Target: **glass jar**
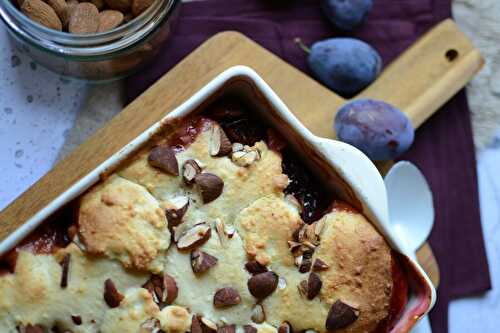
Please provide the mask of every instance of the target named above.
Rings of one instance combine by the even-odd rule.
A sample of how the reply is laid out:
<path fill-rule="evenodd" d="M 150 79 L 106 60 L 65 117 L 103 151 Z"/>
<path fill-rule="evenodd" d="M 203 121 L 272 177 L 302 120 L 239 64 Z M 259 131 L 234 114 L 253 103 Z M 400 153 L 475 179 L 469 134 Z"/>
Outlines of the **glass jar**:
<path fill-rule="evenodd" d="M 157 0 L 144 12 L 136 18 L 125 24 L 107 32 L 88 35 L 80 35 L 57 31 L 38 24 L 26 16 L 8 0 L 0 0 L 0 16 L 5 23 L 12 39 L 21 52 L 29 54 L 34 60 L 49 69 L 61 75 L 95 81 L 118 79 L 126 76 L 139 69 L 156 55 L 164 42 L 169 38 L 180 8 L 181 0 Z"/>

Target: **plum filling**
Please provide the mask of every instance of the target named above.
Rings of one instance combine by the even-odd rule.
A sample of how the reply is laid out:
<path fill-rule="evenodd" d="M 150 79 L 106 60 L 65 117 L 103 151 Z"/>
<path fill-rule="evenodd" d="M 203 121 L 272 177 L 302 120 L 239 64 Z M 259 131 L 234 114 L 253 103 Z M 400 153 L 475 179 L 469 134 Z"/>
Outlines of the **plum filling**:
<path fill-rule="evenodd" d="M 17 255 L 18 250 L 26 250 L 36 254 L 53 254 L 59 249 L 64 248 L 71 243 L 71 238 L 69 230 L 71 226 L 75 225 L 75 215 L 77 210 L 75 203 L 71 202 L 65 206 L 48 218 L 47 222 L 43 223 L 22 241 L 17 247 L 10 251 L 0 259 L 0 275 L 14 272 Z"/>

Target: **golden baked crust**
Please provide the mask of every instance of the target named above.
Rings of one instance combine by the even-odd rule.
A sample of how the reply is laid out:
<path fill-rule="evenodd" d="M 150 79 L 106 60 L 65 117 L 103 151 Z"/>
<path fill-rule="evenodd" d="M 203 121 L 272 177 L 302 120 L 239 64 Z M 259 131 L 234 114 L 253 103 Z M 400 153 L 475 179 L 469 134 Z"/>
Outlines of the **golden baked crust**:
<path fill-rule="evenodd" d="M 243 209 L 259 198 L 272 194 L 279 195 L 287 184 L 287 177 L 282 173 L 281 158 L 279 154 L 269 149 L 264 142 L 257 142 L 255 146 L 260 152 L 261 159 L 248 167 L 241 167 L 232 162 L 230 157 L 212 157 L 209 153 L 210 132 L 208 125 L 206 130 L 201 132 L 196 139 L 187 149 L 176 154 L 179 168 L 189 159 L 195 159 L 202 165 L 203 171 L 215 174 L 224 181 L 224 190 L 220 197 L 205 205 L 196 187 L 186 186 L 182 177 L 171 175 L 149 165 L 147 160 L 150 149 L 142 150 L 131 163 L 118 172 L 120 176 L 143 186 L 158 200 L 165 205 L 171 200 L 181 195 L 187 195 L 192 199 L 183 223 L 190 226 L 204 219 L 212 220 L 217 218 L 221 219 L 226 223 L 233 224 L 236 216 Z"/>
<path fill-rule="evenodd" d="M 352 323 L 334 332 L 372 332 L 388 314 L 392 292 L 391 251 L 383 238 L 361 214 L 338 207 L 329 212 L 311 226 L 305 225 L 300 216 L 299 205 L 283 193 L 289 178 L 283 173 L 281 155 L 271 150 L 262 141 L 246 149 L 259 151 L 259 158 L 248 165 L 238 165 L 229 155 L 213 157 L 209 151 L 213 122 L 209 122 L 188 148 L 175 154 L 181 176 L 173 175 L 150 165 L 148 158 L 150 147 L 139 152 L 134 159 L 81 197 L 78 215 L 79 236 L 67 247 L 51 255 L 40 255 L 21 250 L 14 273 L 0 276 L 0 332 L 16 332 L 16 327 L 35 325 L 76 333 L 149 332 L 146 327 L 152 324 L 168 333 L 183 333 L 191 330 L 191 321 L 194 315 L 208 321 L 202 325 L 253 325 L 259 333 L 276 333 L 283 322 L 288 322 L 296 332 L 309 329 L 322 333 L 326 331 L 325 322 L 333 303 L 339 300 L 355 309 L 359 316 Z M 215 174 L 224 184 L 222 192 L 211 202 L 205 204 L 198 184 L 188 183 L 182 179 L 182 166 L 188 159 L 194 159 L 203 167 L 201 172 Z M 299 287 L 312 273 L 311 266 L 301 273 L 307 252 L 312 253 L 311 263 L 319 258 L 328 268 L 314 271 L 322 282 L 322 288 L 310 300 Z M 260 263 L 257 269 L 267 270 L 275 288 L 266 297 L 257 296 L 249 283 L 258 274 L 246 265 L 252 261 Z M 169 227 L 165 210 L 171 209 L 178 197 L 187 197 L 189 205 Z M 215 306 L 215 294 L 228 288 L 238 296 L 230 302 Z M 198 258 L 201 253 L 210 257 L 209 263 L 196 271 L 194 258 Z M 62 287 L 64 259 L 69 256 L 67 287 Z M 256 303 L 264 309 L 265 318 L 255 316 Z M 201 223 L 206 228 L 204 232 L 188 233 Z M 150 286 L 154 279 L 162 284 Z"/>
<path fill-rule="evenodd" d="M 244 240 L 244 246 L 248 257 L 255 260 L 263 265 L 273 268 L 282 265 L 288 267 L 294 266 L 294 261 L 289 249 L 287 241 L 292 239 L 292 235 L 303 223 L 299 215 L 297 208 L 283 199 L 283 196 L 270 196 L 256 200 L 253 204 L 241 211 L 236 220 L 235 224 L 241 236 Z"/>
<path fill-rule="evenodd" d="M 384 239 L 366 219 L 363 215 L 351 211 L 340 209 L 336 209 L 324 217 L 325 227 L 321 236 L 322 241 L 315 253 L 314 258 L 320 258 L 329 265 L 330 269 L 318 273 L 323 281 L 323 286 L 319 296 L 324 303 L 332 304 L 338 299 L 358 309 L 360 313 L 359 317 L 353 324 L 337 332 L 373 332 L 380 321 L 388 315 L 390 298 L 392 291 L 391 250 Z"/>
<path fill-rule="evenodd" d="M 167 221 L 164 213 L 156 199 L 149 194 L 145 188 L 118 176 L 114 175 L 94 188 L 82 197 L 78 220 L 79 226 L 79 235 L 88 252 L 92 254 L 103 254 L 111 258 L 116 258 L 127 267 L 133 267 L 140 270 L 150 270 L 158 273 L 163 269 L 162 265 L 154 259 L 166 251 L 170 244 L 170 233 L 167 227 Z"/>

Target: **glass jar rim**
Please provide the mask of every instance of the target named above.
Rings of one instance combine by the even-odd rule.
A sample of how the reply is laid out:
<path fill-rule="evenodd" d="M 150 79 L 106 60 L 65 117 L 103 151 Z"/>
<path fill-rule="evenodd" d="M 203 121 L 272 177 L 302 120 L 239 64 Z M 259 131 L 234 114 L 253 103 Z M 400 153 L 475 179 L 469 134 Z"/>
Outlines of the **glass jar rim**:
<path fill-rule="evenodd" d="M 87 35 L 81 34 L 73 34 L 48 28 L 32 20 L 28 17 L 12 4 L 10 0 L 3 0 L 0 4 L 0 16 L 9 28 L 24 39 L 36 46 L 45 50 L 65 56 L 84 57 L 102 56 L 122 51 L 144 39 L 149 34 L 154 30 L 163 19 L 171 14 L 175 6 L 181 0 L 160 0 L 154 1 L 150 7 L 139 16 L 127 23 L 112 30 L 105 32 Z"/>

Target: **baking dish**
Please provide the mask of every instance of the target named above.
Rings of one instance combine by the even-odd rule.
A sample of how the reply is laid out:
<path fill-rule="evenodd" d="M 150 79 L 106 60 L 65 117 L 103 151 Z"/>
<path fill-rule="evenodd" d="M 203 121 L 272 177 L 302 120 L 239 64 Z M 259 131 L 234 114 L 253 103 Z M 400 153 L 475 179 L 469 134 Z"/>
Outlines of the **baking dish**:
<path fill-rule="evenodd" d="M 356 149 L 346 144 L 337 141 L 316 137 L 299 122 L 265 82 L 253 71 L 246 67 L 238 66 L 229 69 L 218 76 L 187 101 L 150 128 L 75 184 L 50 204 L 35 215 L 0 244 L 0 255 L 4 254 L 18 243 L 53 213 L 100 180 L 102 176 L 112 171 L 158 132 L 173 129 L 178 120 L 201 111 L 207 105 L 219 97 L 226 95 L 237 96 L 254 109 L 262 119 L 270 124 L 281 133 L 309 165 L 328 188 L 335 192 L 336 197 L 346 201 L 364 214 L 386 239 L 392 248 L 403 255 L 411 290 L 411 297 L 400 320 L 396 324 L 391 332 L 408 332 L 420 317 L 429 311 L 435 301 L 435 291 L 429 279 L 414 258 L 406 250 L 404 245 L 393 233 L 388 222 L 387 200 L 383 180 L 375 167 L 366 156 Z"/>

